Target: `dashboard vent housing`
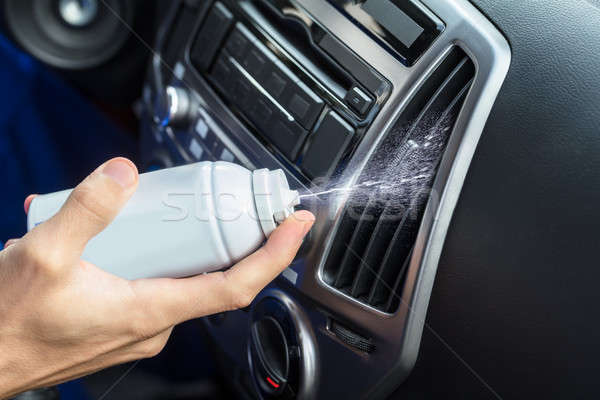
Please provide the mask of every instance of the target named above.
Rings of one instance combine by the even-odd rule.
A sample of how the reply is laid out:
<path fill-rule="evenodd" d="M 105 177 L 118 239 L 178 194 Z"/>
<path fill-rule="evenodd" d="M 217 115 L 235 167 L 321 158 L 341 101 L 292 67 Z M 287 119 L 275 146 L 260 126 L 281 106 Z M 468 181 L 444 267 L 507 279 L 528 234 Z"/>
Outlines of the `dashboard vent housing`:
<path fill-rule="evenodd" d="M 394 313 L 400 304 L 405 277 L 421 221 L 441 159 L 461 108 L 475 75 L 475 67 L 470 58 L 459 48 L 455 47 L 421 87 L 388 135 L 384 138 L 358 179 L 358 188 L 348 198 L 324 267 L 322 276 L 325 283 L 360 302 L 386 313 Z"/>

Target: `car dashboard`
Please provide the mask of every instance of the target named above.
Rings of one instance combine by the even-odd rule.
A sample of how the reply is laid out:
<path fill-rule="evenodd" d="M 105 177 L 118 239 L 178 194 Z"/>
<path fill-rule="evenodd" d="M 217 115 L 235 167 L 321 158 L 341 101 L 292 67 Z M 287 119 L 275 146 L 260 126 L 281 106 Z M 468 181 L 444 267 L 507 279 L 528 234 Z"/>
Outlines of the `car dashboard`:
<path fill-rule="evenodd" d="M 238 163 L 248 168 L 283 169 L 292 188 L 308 194 L 344 187 L 345 196 L 308 195 L 301 206 L 316 214 L 316 224 L 293 263 L 245 309 L 207 317 L 202 321 L 226 379 L 240 396 L 251 398 L 387 398 L 411 372 L 417 358 L 433 283 L 449 224 L 480 136 L 511 63 L 511 50 L 504 36 L 468 1 L 421 0 L 417 1 L 220 0 L 216 1 L 174 1 L 164 16 L 143 91 L 141 155 L 144 169 L 149 170 L 199 161 L 220 160 Z M 370 190 L 372 182 L 388 182 L 387 190 Z"/>
<path fill-rule="evenodd" d="M 143 361 L 117 366 L 60 386 L 61 396 L 71 399 L 110 398 L 386 399 L 461 398 L 588 398 L 597 393 L 598 325 L 597 320 L 600 180 L 600 40 L 600 0 L 505 1 L 486 0 L 5 0 L 0 7 L 0 51 L 5 61 L 0 71 L 6 98 L 1 118 L 4 181 L 9 189 L 3 206 L 3 238 L 21 236 L 26 230 L 18 210 L 27 195 L 73 187 L 108 157 L 120 155 L 132 159 L 142 172 L 206 160 L 230 161 L 251 168 L 281 169 L 301 196 L 301 206 L 316 214 L 316 222 L 294 261 L 246 308 L 178 324 L 162 354 Z M 71 387 L 90 392 L 77 397 L 62 390 Z"/>

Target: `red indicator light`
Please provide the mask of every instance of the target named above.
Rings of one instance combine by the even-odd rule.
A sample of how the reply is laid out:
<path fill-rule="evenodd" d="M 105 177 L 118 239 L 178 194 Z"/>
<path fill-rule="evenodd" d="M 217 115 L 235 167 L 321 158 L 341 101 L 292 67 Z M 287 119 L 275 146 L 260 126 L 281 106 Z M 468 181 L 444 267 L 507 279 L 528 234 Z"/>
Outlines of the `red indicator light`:
<path fill-rule="evenodd" d="M 267 375 L 266 379 L 269 384 L 276 389 L 280 387 L 280 384 L 279 384 L 272 379 L 268 376 Z"/>

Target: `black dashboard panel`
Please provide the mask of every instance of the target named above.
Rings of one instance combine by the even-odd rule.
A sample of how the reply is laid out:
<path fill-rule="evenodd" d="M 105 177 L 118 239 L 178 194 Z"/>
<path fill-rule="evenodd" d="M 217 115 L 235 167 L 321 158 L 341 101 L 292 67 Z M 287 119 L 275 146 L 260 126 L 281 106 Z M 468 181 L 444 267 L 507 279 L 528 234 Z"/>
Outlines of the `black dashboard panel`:
<path fill-rule="evenodd" d="M 600 390 L 597 381 L 600 328 L 597 317 L 600 302 L 598 258 L 600 217 L 597 207 L 600 199 L 600 2 L 556 0 L 541 2 L 493 0 L 473 0 L 474 4 L 498 26 L 510 42 L 513 56 L 510 70 L 482 136 L 455 212 L 441 258 L 431 300 L 419 358 L 411 376 L 392 398 L 596 398 Z"/>
<path fill-rule="evenodd" d="M 352 152 L 387 98 L 391 89 L 389 82 L 314 21 L 299 22 L 299 18 L 285 14 L 295 6 L 287 1 L 269 1 L 239 2 L 225 1 L 215 3 L 199 26 L 190 48 L 190 61 L 199 73 L 211 84 L 233 111 L 246 121 L 265 145 L 295 172 L 304 181 L 331 176 Z M 320 160 L 314 160 L 317 153 L 321 155 Z"/>

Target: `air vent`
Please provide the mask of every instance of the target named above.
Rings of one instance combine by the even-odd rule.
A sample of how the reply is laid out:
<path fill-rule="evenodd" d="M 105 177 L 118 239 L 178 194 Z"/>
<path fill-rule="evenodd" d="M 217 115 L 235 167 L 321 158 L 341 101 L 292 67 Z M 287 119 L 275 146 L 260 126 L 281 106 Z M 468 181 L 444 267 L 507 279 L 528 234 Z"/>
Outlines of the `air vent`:
<path fill-rule="evenodd" d="M 431 193 L 431 187 L 447 143 L 475 73 L 474 65 L 468 56 L 456 46 L 421 88 L 388 135 L 379 146 L 358 179 L 359 188 L 349 197 L 323 270 L 323 279 L 328 285 L 361 302 L 387 313 L 394 313 L 401 300 L 403 284 L 424 210 Z"/>

